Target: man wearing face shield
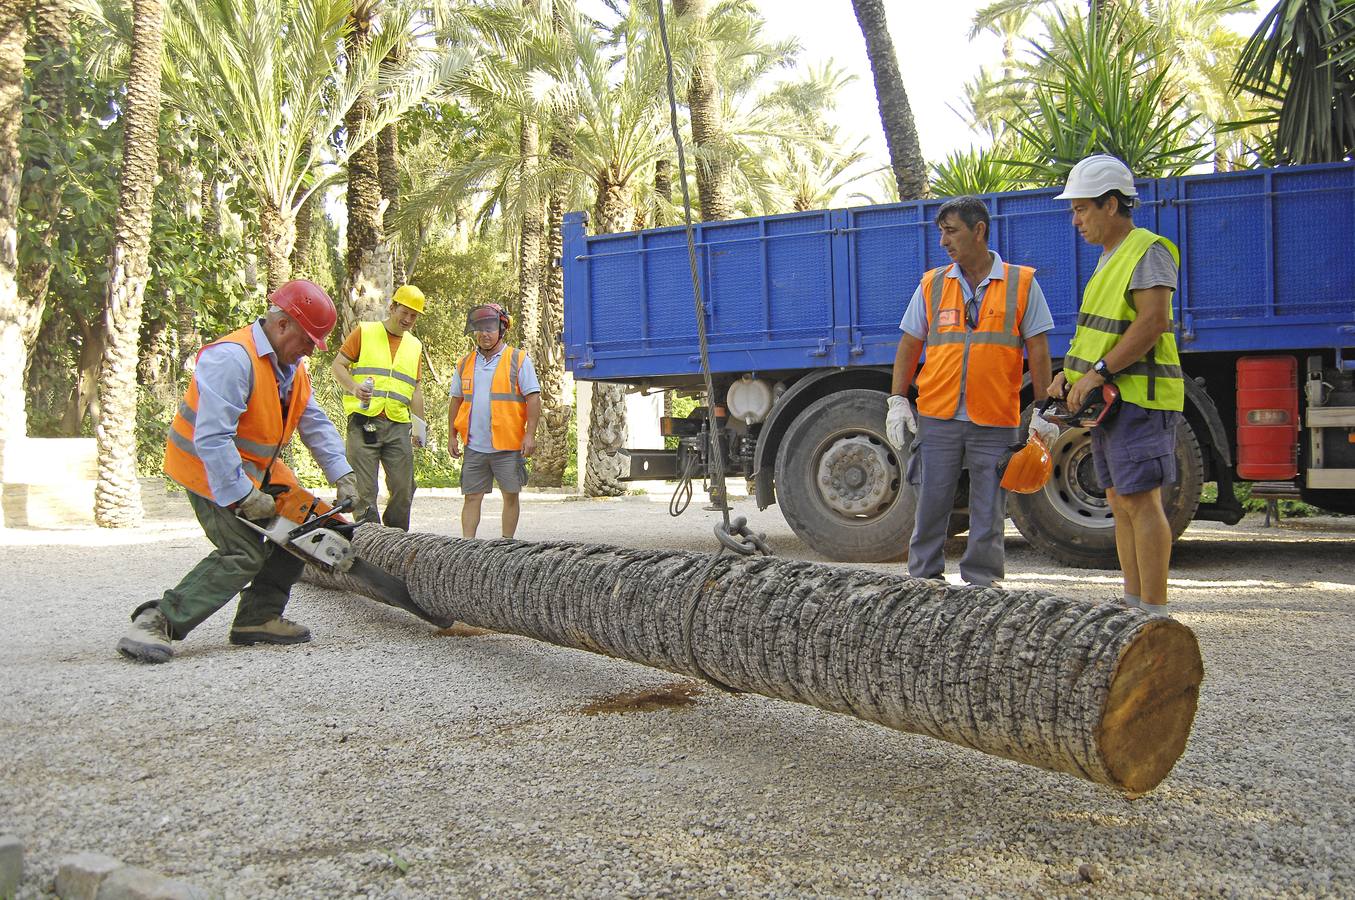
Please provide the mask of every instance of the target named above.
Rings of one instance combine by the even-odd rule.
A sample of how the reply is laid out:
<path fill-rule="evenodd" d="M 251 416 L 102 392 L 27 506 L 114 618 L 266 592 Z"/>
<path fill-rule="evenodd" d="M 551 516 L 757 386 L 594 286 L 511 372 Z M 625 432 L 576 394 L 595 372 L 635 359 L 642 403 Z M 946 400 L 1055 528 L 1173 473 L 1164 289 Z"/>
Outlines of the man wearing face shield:
<path fill-rule="evenodd" d="M 462 537 L 474 538 L 480 521 L 482 500 L 497 481 L 504 496 L 501 535 L 506 538 L 514 537 L 520 514 L 519 494 L 528 479 L 525 459 L 535 452 L 535 430 L 540 414 L 540 386 L 530 357 L 523 350 L 506 345 L 504 337 L 512 322 L 499 303 L 478 304 L 468 312 L 466 330 L 473 338 L 477 349 L 459 360 L 450 392 L 448 452 L 454 457 L 464 457 L 460 483 L 464 499 L 462 514 Z"/>

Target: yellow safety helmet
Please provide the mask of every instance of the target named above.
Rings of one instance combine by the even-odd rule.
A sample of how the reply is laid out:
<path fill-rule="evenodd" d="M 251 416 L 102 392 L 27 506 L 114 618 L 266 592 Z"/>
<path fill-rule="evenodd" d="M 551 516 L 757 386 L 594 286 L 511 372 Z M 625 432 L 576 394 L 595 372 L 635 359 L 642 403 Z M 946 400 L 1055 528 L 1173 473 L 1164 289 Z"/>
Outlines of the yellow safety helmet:
<path fill-rule="evenodd" d="M 393 302 L 403 305 L 417 312 L 422 313 L 425 307 L 425 295 L 417 286 L 407 284 L 401 287 L 394 293 Z"/>

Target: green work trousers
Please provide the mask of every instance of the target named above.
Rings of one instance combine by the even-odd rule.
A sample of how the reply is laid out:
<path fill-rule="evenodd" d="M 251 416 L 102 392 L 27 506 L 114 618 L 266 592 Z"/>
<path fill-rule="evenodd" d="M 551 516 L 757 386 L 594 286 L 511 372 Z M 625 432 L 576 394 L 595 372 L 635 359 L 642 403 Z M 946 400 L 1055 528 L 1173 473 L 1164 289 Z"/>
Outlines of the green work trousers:
<path fill-rule="evenodd" d="M 396 422 L 381 416 L 368 416 L 356 413 L 349 416 L 346 438 L 346 455 L 356 477 L 358 496 L 352 515 L 357 522 L 381 523 L 388 527 L 409 531 L 412 498 L 415 490 L 413 453 L 410 422 Z M 378 465 L 384 470 L 388 500 L 384 515 L 377 515 Z M 374 427 L 372 431 L 363 430 L 368 425 Z"/>
<path fill-rule="evenodd" d="M 172 627 L 175 638 L 180 640 L 239 593 L 240 597 L 233 627 L 255 626 L 281 615 L 288 601 L 291 588 L 303 573 L 304 561 L 270 542 L 238 519 L 235 512 L 189 491 L 189 502 L 206 535 L 216 549 L 199 563 L 174 587 L 164 593 L 158 607 Z"/>

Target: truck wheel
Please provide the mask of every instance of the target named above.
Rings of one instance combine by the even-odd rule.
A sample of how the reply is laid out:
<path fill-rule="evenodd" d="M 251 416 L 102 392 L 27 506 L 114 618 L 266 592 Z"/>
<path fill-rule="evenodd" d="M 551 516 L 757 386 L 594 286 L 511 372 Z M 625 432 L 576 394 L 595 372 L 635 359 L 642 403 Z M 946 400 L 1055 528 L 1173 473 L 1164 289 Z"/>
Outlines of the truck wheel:
<path fill-rule="evenodd" d="M 817 552 L 830 559 L 847 562 L 879 562 L 905 559 L 914 521 L 916 498 L 904 475 L 907 455 L 896 452 L 884 435 L 886 396 L 877 390 L 855 389 L 833 393 L 814 402 L 794 419 L 780 442 L 776 462 L 776 497 L 783 514 L 795 533 Z"/>
<path fill-rule="evenodd" d="M 1050 449 L 1054 464 L 1052 476 L 1043 490 L 1029 495 L 1013 494 L 1009 497 L 1009 512 L 1020 533 L 1036 548 L 1060 562 L 1079 568 L 1118 568 L 1112 513 L 1094 470 L 1089 428 L 1064 429 Z M 1183 418 L 1177 429 L 1176 458 L 1179 476 L 1177 483 L 1163 489 L 1164 507 L 1174 540 L 1186 529 L 1198 508 L 1203 480 L 1203 461 L 1200 446 L 1189 423 Z"/>

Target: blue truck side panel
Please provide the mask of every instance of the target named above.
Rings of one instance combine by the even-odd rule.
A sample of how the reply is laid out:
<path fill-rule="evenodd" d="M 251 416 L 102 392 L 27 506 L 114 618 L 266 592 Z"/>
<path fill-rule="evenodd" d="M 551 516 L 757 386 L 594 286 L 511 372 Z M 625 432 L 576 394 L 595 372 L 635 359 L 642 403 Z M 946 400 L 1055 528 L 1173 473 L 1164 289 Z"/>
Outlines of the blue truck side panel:
<path fill-rule="evenodd" d="M 1141 181 L 1135 222 L 1173 240 L 1181 251 L 1181 283 L 1174 302 L 1181 353 L 1355 348 L 1355 163 L 1339 163 Z M 892 364 L 903 309 L 924 271 L 948 263 L 932 221 L 942 199 L 704 223 L 696 226 L 696 260 L 706 311 L 712 371 L 728 373 Z M 579 379 L 625 381 L 701 372 L 687 241 L 682 228 L 587 236 L 583 213 L 570 213 L 564 221 L 566 367 Z M 1068 347 L 1082 290 L 1094 270 L 1099 250 L 1080 239 L 1055 188 L 983 196 L 993 218 L 990 245 L 1010 262 L 1035 266 L 1055 320 L 1050 349 L 1057 358 Z"/>

